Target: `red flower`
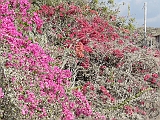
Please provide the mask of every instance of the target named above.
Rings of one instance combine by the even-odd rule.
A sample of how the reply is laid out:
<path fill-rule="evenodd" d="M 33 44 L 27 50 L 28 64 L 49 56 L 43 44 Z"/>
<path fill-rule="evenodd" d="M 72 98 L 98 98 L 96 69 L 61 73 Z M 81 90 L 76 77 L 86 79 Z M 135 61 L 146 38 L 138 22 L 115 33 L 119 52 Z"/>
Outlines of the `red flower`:
<path fill-rule="evenodd" d="M 144 77 L 145 82 L 146 81 L 150 79 L 151 77 L 151 75 L 150 74 L 146 74 Z"/>
<path fill-rule="evenodd" d="M 152 77 L 157 78 L 158 78 L 158 74 L 157 73 L 153 73 L 152 76 Z"/>
<path fill-rule="evenodd" d="M 86 51 L 88 53 L 92 53 L 93 52 L 92 48 L 88 46 L 84 46 L 84 51 Z"/>
<path fill-rule="evenodd" d="M 71 46 L 72 42 L 71 40 L 66 40 L 64 43 L 64 45 L 68 48 Z"/>
<path fill-rule="evenodd" d="M 84 47 L 82 42 L 78 42 L 76 45 L 76 51 L 83 51 Z"/>
<path fill-rule="evenodd" d="M 82 58 L 84 57 L 84 55 L 81 51 L 77 51 L 79 52 L 76 52 L 77 57 Z"/>
<path fill-rule="evenodd" d="M 121 50 L 117 49 L 113 51 L 113 53 L 116 57 L 121 58 L 124 56 L 123 52 Z"/>
<path fill-rule="evenodd" d="M 100 66 L 100 69 L 104 70 L 106 67 L 107 66 L 104 65 Z"/>
<path fill-rule="evenodd" d="M 77 58 L 78 57 L 83 58 L 84 57 L 83 50 L 84 52 L 84 47 L 82 43 L 80 42 L 79 41 L 76 45 L 76 49 L 75 47 L 76 51 Z"/>
<path fill-rule="evenodd" d="M 119 40 L 118 43 L 120 45 L 124 44 L 124 41 L 123 40 Z"/>
<path fill-rule="evenodd" d="M 132 88 L 130 87 L 129 86 L 127 90 L 129 93 L 132 92 Z"/>
<path fill-rule="evenodd" d="M 89 59 L 87 57 L 84 62 L 80 63 L 82 64 L 80 65 L 86 69 L 88 69 L 90 65 L 89 63 Z"/>
<path fill-rule="evenodd" d="M 152 84 L 155 84 L 157 82 L 156 79 L 153 78 L 151 81 Z"/>
<path fill-rule="evenodd" d="M 83 45 L 87 45 L 90 41 L 86 39 L 83 39 L 79 41 L 83 43 Z"/>

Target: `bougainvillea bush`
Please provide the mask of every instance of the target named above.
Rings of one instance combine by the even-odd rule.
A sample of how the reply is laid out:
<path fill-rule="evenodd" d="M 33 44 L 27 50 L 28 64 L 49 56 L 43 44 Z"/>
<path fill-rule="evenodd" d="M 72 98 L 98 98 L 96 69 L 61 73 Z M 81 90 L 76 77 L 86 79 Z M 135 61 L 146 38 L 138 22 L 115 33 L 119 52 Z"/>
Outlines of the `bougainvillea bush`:
<path fill-rule="evenodd" d="M 101 7 L 94 4 L 77 4 L 70 2 L 65 2 L 50 6 L 46 5 L 35 6 L 26 0 L 12 0 L 6 1 L 1 0 L 0 9 L 0 55 L 1 65 L 0 72 L 1 76 L 0 91 L 0 115 L 1 119 L 16 119 L 14 120 L 29 119 L 33 120 L 40 119 L 44 120 L 57 119 L 65 120 L 88 119 L 95 120 L 118 119 L 148 119 L 145 117 L 154 118 L 157 114 L 151 114 L 159 112 L 155 103 L 158 99 L 158 92 L 160 84 L 159 73 L 160 69 L 159 65 L 160 51 L 155 49 L 151 49 L 146 47 L 140 48 L 133 42 L 137 37 L 134 32 L 122 26 L 117 26 L 116 23 L 119 19 L 116 13 L 110 16 L 110 11 L 106 11 Z M 149 103 L 150 107 L 147 106 Z"/>

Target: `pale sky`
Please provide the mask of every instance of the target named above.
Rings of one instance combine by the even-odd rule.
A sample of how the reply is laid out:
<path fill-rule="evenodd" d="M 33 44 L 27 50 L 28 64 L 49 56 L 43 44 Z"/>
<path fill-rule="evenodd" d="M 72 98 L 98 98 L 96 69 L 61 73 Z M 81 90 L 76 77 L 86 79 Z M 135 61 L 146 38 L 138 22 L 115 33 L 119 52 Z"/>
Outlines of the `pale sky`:
<path fill-rule="evenodd" d="M 136 20 L 136 26 L 143 26 L 144 24 L 144 3 L 147 2 L 147 27 L 159 27 L 160 29 L 160 0 L 114 0 L 114 2 L 118 4 L 122 4 L 124 1 L 125 5 L 121 5 L 120 12 L 121 10 L 120 15 L 123 16 L 127 16 L 128 14 L 128 4 L 130 4 L 130 13 L 131 17 L 135 18 Z M 101 1 L 105 2 L 109 0 L 100 0 L 98 1 Z"/>

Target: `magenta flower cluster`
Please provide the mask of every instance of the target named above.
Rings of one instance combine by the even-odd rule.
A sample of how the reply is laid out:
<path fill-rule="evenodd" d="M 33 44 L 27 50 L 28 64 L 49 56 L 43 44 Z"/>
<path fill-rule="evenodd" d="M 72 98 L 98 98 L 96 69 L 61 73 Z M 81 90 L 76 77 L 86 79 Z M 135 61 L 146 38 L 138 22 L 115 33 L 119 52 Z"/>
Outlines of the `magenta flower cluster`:
<path fill-rule="evenodd" d="M 1 87 L 0 90 L 0 98 L 3 98 L 4 96 L 4 94 Z"/>
<path fill-rule="evenodd" d="M 19 86 L 19 92 L 17 89 L 18 100 L 22 102 L 21 106 L 23 115 L 29 115 L 32 117 L 38 110 L 39 114 L 39 117 L 44 117 L 48 115 L 46 111 L 45 106 L 38 106 L 44 102 L 42 98 L 46 98 L 48 103 L 49 104 L 54 102 L 52 101 L 57 101 L 62 107 L 62 112 L 61 119 L 68 120 L 74 120 L 76 116 L 78 116 L 81 114 L 88 116 L 92 115 L 92 110 L 86 98 L 81 92 L 77 91 L 73 91 L 73 95 L 77 98 L 75 101 L 70 101 L 66 93 L 65 88 L 70 85 L 68 79 L 71 78 L 72 73 L 68 70 L 63 70 L 56 66 L 53 67 L 49 64 L 55 62 L 43 49 L 38 43 L 34 43 L 30 40 L 29 40 L 27 36 L 24 36 L 22 31 L 18 31 L 17 29 L 19 26 L 14 24 L 17 19 L 21 19 L 23 22 L 27 22 L 28 25 L 35 23 L 37 27 L 37 31 L 41 34 L 41 27 L 43 26 L 43 22 L 37 14 L 38 13 L 33 13 L 33 16 L 26 12 L 30 9 L 30 3 L 26 0 L 10 0 L 6 2 L 5 0 L 1 0 L 0 9 L 0 40 L 4 42 L 9 45 L 10 52 L 7 54 L 9 61 L 5 64 L 7 68 L 8 67 L 13 67 L 16 69 L 22 70 L 25 72 L 27 71 L 31 73 L 35 76 L 35 80 L 31 79 L 28 79 L 28 84 L 25 86 Z M 0 87 L 0 96 L 1 98 L 5 95 Z M 33 87 L 39 87 L 38 91 L 34 91 Z M 20 12 L 16 13 L 15 9 L 16 11 L 17 8 Z M 14 77 L 13 85 L 16 80 Z M 27 86 L 28 89 L 24 89 Z M 20 6 L 17 7 L 18 3 Z"/>

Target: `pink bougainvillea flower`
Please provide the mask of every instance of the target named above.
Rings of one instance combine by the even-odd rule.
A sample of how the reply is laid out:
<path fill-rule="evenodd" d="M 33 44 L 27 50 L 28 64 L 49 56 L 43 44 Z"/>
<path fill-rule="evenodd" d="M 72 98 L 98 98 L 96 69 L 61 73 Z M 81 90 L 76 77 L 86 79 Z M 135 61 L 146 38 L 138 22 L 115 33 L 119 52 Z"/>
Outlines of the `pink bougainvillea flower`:
<path fill-rule="evenodd" d="M 132 115 L 134 112 L 133 108 L 131 106 L 125 105 L 124 107 L 126 114 Z"/>
<path fill-rule="evenodd" d="M 158 78 L 158 74 L 157 73 L 153 73 L 152 76 L 152 77 L 157 78 Z"/>
<path fill-rule="evenodd" d="M 123 40 L 119 40 L 118 43 L 120 45 L 124 44 L 124 41 Z"/>
<path fill-rule="evenodd" d="M 93 52 L 92 48 L 88 46 L 84 46 L 84 51 L 89 52 L 87 53 L 92 53 Z"/>
<path fill-rule="evenodd" d="M 4 96 L 4 94 L 1 87 L 0 90 L 0 98 L 3 98 Z"/>
<path fill-rule="evenodd" d="M 83 50 L 84 52 L 84 47 L 83 43 L 79 42 L 77 43 L 75 48 L 77 57 L 83 58 L 84 57 Z"/>
<path fill-rule="evenodd" d="M 154 84 L 157 82 L 155 78 L 152 78 L 151 83 Z"/>
<path fill-rule="evenodd" d="M 81 64 L 82 67 L 86 69 L 88 69 L 90 65 L 89 63 L 89 59 L 87 58 L 85 58 L 85 59 Z"/>
<path fill-rule="evenodd" d="M 150 74 L 146 74 L 144 77 L 145 82 L 146 81 L 150 79 L 151 77 L 151 75 Z"/>
<path fill-rule="evenodd" d="M 121 58 L 124 56 L 123 52 L 121 50 L 117 49 L 112 51 L 114 52 L 113 53 L 116 57 Z"/>

